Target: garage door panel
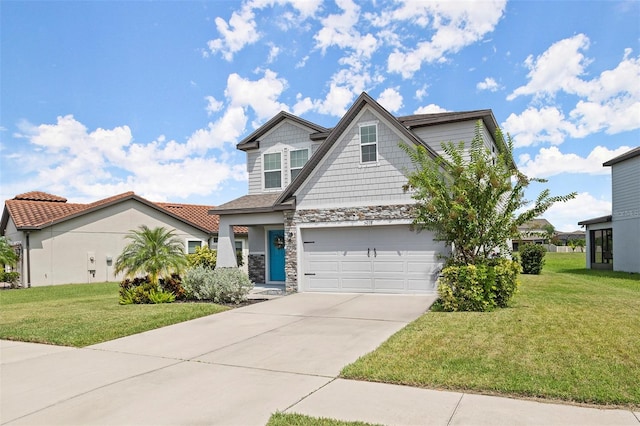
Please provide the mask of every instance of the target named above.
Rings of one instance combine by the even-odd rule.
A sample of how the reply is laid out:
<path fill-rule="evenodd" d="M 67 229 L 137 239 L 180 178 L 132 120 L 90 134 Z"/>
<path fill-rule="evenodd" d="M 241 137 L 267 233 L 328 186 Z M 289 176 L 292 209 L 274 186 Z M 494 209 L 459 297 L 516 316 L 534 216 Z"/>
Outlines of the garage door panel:
<path fill-rule="evenodd" d="M 343 277 L 341 280 L 342 285 L 341 287 L 343 291 L 351 291 L 358 292 L 366 290 L 367 292 L 371 292 L 373 288 L 372 286 L 372 282 L 370 278 L 356 277 Z"/>
<path fill-rule="evenodd" d="M 380 226 L 337 228 L 324 228 L 302 229 L 303 241 L 314 241 L 314 244 L 304 244 L 303 263 L 304 273 L 311 272 L 313 276 L 304 276 L 303 289 L 313 291 L 375 292 L 408 293 L 435 292 L 435 281 L 442 261 L 438 256 L 444 245 L 433 241 L 432 234 L 428 232 L 416 233 L 411 231 L 407 225 L 388 225 Z"/>
<path fill-rule="evenodd" d="M 394 262 L 388 261 L 390 262 L 373 262 L 373 271 L 376 273 L 387 273 L 391 272 L 396 273 L 401 273 L 405 272 L 405 262 L 401 261 L 392 261 Z"/>
<path fill-rule="evenodd" d="M 320 291 L 324 290 L 327 291 L 335 291 L 339 289 L 340 285 L 339 277 L 329 278 L 325 277 L 323 278 L 317 277 L 313 277 L 309 276 L 307 281 L 309 285 L 309 289 L 313 291 Z"/>
<path fill-rule="evenodd" d="M 402 292 L 405 288 L 405 279 L 378 278 L 374 278 L 374 287 L 376 291 L 383 292 Z"/>

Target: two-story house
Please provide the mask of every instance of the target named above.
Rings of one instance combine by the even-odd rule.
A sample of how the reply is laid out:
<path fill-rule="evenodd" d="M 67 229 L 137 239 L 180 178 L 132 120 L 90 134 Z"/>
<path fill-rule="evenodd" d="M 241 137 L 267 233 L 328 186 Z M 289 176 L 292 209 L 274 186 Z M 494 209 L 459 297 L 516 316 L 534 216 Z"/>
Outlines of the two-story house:
<path fill-rule="evenodd" d="M 284 112 L 278 114 L 241 141 L 236 148 L 246 152 L 249 178 L 249 194 L 212 209 L 210 213 L 219 215 L 218 267 L 235 267 L 233 226 L 247 226 L 249 242 L 248 266 L 250 278 L 256 283 L 281 284 L 288 291 L 418 293 L 436 292 L 436 280 L 450 247 L 434 240 L 431 231 L 414 232 L 411 227 L 413 198 L 402 190 L 407 180 L 405 172 L 414 168 L 409 158 L 399 146 L 401 142 L 425 147 L 434 159 L 441 151 L 441 142 L 472 141 L 478 121 L 488 148 L 494 151 L 505 147 L 497 147 L 494 136 L 497 124 L 491 110 L 429 114 L 395 117 L 364 92 L 333 128 L 326 128 Z"/>
<path fill-rule="evenodd" d="M 640 146 L 629 151 L 602 164 L 612 168 L 612 215 L 586 220 L 578 223 L 586 228 L 587 260 L 587 269 L 611 269 L 617 271 L 640 273 L 640 256 L 637 251 L 640 246 Z"/>

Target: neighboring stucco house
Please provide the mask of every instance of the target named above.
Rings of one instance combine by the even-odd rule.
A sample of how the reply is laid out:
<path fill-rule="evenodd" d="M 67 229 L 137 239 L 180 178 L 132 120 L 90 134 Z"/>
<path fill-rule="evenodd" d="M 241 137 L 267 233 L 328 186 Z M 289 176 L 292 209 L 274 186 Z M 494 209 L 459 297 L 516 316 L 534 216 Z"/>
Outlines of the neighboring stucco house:
<path fill-rule="evenodd" d="M 520 246 L 524 244 L 544 244 L 548 238 L 545 228 L 553 226 L 547 219 L 541 218 L 535 218 L 525 223 L 518 227 L 519 238 L 512 241 L 512 247 L 514 251 L 518 251 Z"/>
<path fill-rule="evenodd" d="M 129 240 L 124 237 L 143 224 L 152 227 L 162 226 L 173 231 L 184 243 L 186 252 L 193 252 L 196 246 L 207 245 L 215 249 L 217 243 L 218 217 L 207 214 L 212 206 L 169 203 L 153 203 L 131 192 L 124 193 L 88 204 L 68 203 L 65 198 L 50 194 L 35 191 L 19 195 L 6 201 L 0 224 L 0 234 L 9 238 L 20 254 L 18 268 L 23 286 L 36 286 L 72 283 L 87 283 L 117 280 L 122 277 L 114 274 L 115 260 Z M 238 249 L 246 248 L 246 229 L 238 229 L 239 237 L 236 243 Z"/>
<path fill-rule="evenodd" d="M 612 215 L 582 221 L 578 224 L 586 227 L 587 261 L 587 268 L 594 269 L 610 269 L 617 271 L 640 273 L 640 256 L 639 252 L 640 244 L 640 146 L 606 162 L 602 165 L 612 168 Z"/>
<path fill-rule="evenodd" d="M 213 209 L 211 213 L 220 215 L 218 266 L 234 266 L 233 246 L 235 237 L 232 229 L 234 225 L 247 226 L 249 239 L 249 275 L 254 282 L 286 286 L 287 291 L 334 292 L 432 293 L 436 291 L 436 281 L 443 263 L 442 255 L 448 255 L 451 249 L 440 242 L 434 242 L 431 231 L 415 232 L 411 229 L 413 198 L 402 190 L 407 181 L 405 172 L 414 169 L 410 159 L 399 146 L 400 142 L 425 147 L 433 159 L 440 154 L 442 142 L 472 141 L 478 121 L 487 147 L 494 152 L 499 149 L 494 139 L 497 124 L 491 110 L 429 114 L 395 117 L 364 92 L 333 128 L 326 128 L 282 111 L 236 145 L 247 154 L 248 194 Z"/>

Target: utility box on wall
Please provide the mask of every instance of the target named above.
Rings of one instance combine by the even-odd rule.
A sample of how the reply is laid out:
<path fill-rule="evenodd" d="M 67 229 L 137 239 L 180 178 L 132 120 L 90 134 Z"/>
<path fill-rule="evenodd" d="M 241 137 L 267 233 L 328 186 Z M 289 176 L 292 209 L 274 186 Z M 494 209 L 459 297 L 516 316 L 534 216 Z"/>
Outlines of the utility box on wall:
<path fill-rule="evenodd" d="M 95 278 L 96 266 L 97 263 L 96 258 L 95 252 L 89 251 L 91 252 L 87 252 L 87 268 L 89 276 L 90 279 Z"/>

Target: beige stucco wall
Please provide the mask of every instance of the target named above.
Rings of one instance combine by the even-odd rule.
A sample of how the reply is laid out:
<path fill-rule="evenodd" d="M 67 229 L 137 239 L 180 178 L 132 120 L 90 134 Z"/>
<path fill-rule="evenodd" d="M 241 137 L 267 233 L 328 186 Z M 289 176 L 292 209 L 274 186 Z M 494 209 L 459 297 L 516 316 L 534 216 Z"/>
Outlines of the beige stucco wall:
<path fill-rule="evenodd" d="M 121 276 L 114 275 L 114 262 L 128 241 L 125 237 L 129 232 L 143 224 L 151 228 L 161 226 L 171 229 L 184 244 L 189 240 L 200 240 L 209 243 L 207 234 L 184 223 L 135 200 L 128 200 L 37 231 L 31 231 L 29 238 L 30 246 L 31 286 L 37 286 L 76 283 L 88 283 L 120 280 Z M 23 283 L 26 284 L 26 253 L 23 255 Z M 13 241 L 22 240 L 23 247 L 26 251 L 26 241 L 24 236 L 10 237 Z M 112 260 L 110 264 L 106 261 L 109 256 Z M 94 257 L 94 263 L 90 262 L 90 257 Z"/>

